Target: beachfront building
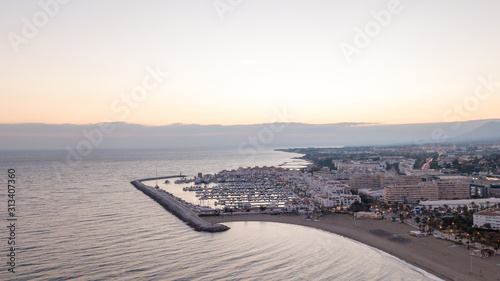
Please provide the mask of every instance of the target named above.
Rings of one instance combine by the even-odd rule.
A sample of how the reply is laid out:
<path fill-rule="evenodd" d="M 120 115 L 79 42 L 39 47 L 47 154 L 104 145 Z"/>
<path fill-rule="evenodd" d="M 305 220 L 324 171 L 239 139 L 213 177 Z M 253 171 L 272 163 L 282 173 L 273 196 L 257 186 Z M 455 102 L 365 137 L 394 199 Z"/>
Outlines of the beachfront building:
<path fill-rule="evenodd" d="M 385 196 L 384 201 L 390 204 L 395 202 L 415 204 L 422 200 L 438 200 L 438 195 L 437 190 L 428 188 L 430 187 L 422 182 L 418 184 L 410 185 L 403 184 L 399 184 L 387 185 L 385 188 Z"/>
<path fill-rule="evenodd" d="M 347 208 L 351 206 L 353 204 L 357 202 L 360 203 L 361 201 L 360 197 L 357 195 L 348 194 L 342 193 L 328 193 L 324 194 L 319 194 L 314 197 L 314 201 L 315 200 L 319 203 L 321 207 L 330 208 L 338 207 L 343 208 Z"/>
<path fill-rule="evenodd" d="M 500 230 L 500 208 L 496 208 L 498 209 L 489 209 L 482 211 L 474 213 L 473 218 L 473 223 L 475 227 L 486 229 Z"/>
<path fill-rule="evenodd" d="M 422 182 L 416 184 L 393 184 L 385 186 L 385 201 L 390 203 L 397 202 L 414 204 L 426 200 L 441 200 L 464 199 L 470 198 L 469 182 L 459 180 L 443 180 L 438 179 L 430 181 Z"/>
<path fill-rule="evenodd" d="M 317 211 L 317 207 L 315 203 L 307 198 L 303 198 L 285 202 L 284 208 L 281 210 L 285 213 L 312 214 L 316 209 Z"/>

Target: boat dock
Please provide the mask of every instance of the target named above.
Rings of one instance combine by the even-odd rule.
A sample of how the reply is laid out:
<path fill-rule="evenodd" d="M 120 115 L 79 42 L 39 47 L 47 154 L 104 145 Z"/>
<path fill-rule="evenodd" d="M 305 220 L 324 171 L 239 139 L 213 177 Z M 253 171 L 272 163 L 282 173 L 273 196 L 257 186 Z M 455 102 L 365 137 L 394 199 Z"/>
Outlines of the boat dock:
<path fill-rule="evenodd" d="M 161 205 L 170 212 L 186 223 L 188 225 L 197 231 L 210 232 L 219 232 L 226 231 L 230 229 L 228 226 L 220 224 L 212 224 L 201 219 L 197 214 L 177 200 L 174 196 L 163 190 L 143 184 L 142 182 L 145 181 L 182 177 L 184 176 L 180 175 L 176 176 L 171 176 L 151 178 L 135 180 L 131 182 L 132 185 L 150 197 Z"/>
<path fill-rule="evenodd" d="M 196 192 L 196 196 L 201 200 L 215 200 L 215 205 L 231 208 L 244 208 L 245 206 L 258 207 L 263 205 L 267 206 L 274 203 L 278 207 L 283 207 L 285 202 L 300 199 L 288 188 L 280 183 L 273 183 L 269 180 L 253 180 L 251 181 L 242 180 L 238 181 L 234 181 L 221 183 L 217 185 L 191 186 L 182 188 L 184 192 Z"/>

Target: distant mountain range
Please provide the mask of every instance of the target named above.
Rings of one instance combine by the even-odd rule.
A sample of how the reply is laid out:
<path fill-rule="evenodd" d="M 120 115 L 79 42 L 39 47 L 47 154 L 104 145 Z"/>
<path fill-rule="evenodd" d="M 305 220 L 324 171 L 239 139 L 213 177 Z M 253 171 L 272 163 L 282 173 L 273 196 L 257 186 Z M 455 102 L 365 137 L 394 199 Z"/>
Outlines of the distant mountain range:
<path fill-rule="evenodd" d="M 374 145 L 413 144 L 457 142 L 500 141 L 500 119 L 479 120 L 456 123 L 437 123 L 386 125 L 363 123 L 310 124 L 296 123 L 274 123 L 250 125 L 191 125 L 175 124 L 163 126 L 147 126 L 124 123 L 111 123 L 82 125 L 64 124 L 0 124 L 0 150 L 45 149 L 80 149 L 80 150 L 100 148 L 201 148 L 232 147 L 245 151 L 277 147 Z"/>
<path fill-rule="evenodd" d="M 489 122 L 484 124 L 473 131 L 460 136 L 454 138 L 454 141 L 495 141 L 500 139 L 500 122 L 496 121 L 497 122 Z"/>

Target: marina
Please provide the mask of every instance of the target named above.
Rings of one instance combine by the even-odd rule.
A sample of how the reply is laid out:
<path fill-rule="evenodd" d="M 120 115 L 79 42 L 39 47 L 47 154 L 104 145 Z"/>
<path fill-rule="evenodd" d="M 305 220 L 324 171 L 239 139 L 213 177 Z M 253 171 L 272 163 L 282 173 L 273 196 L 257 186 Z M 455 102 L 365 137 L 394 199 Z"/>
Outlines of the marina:
<path fill-rule="evenodd" d="M 197 198 L 202 201 L 209 200 L 214 200 L 214 205 L 223 208 L 237 208 L 239 209 L 263 206 L 270 206 L 283 207 L 285 202 L 298 199 L 298 196 L 293 193 L 290 189 L 283 185 L 278 184 L 274 184 L 267 180 L 255 180 L 250 182 L 244 181 L 238 181 L 226 183 L 222 183 L 213 185 L 195 186 L 184 187 L 182 191 L 191 192 L 195 192 Z"/>
<path fill-rule="evenodd" d="M 214 174 L 202 175 L 200 172 L 196 177 L 184 176 L 179 176 L 175 181 L 163 184 L 158 187 L 178 197 L 194 211 L 201 214 L 218 213 L 220 214 L 234 212 L 258 212 L 264 210 L 271 212 L 280 212 L 286 207 L 286 203 L 300 201 L 300 197 L 295 193 L 290 182 L 284 179 L 281 173 L 286 169 L 273 167 L 256 167 L 252 168 L 244 168 L 228 171 L 224 170 Z M 150 181 L 148 185 L 154 185 L 154 182 Z"/>

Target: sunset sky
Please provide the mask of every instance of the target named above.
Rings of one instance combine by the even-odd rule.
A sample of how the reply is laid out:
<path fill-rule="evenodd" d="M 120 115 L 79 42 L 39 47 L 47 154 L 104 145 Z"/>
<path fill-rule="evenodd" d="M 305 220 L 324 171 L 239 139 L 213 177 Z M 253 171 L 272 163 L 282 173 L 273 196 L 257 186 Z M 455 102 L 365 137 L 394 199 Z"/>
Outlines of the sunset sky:
<path fill-rule="evenodd" d="M 344 122 L 363 122 L 389 124 L 440 122 L 500 118 L 500 35 L 500 0 L 478 1 L 452 0 L 444 1 L 300 1 L 292 0 L 270 1 L 259 0 L 151 1 L 82 1 L 10 1 L 0 1 L 0 78 L 0 123 L 17 123 L 86 124 L 107 121 L 120 121 L 147 125 L 188 124 L 250 124 L 283 121 L 321 124 Z M 277 112 L 288 113 L 285 121 Z"/>

